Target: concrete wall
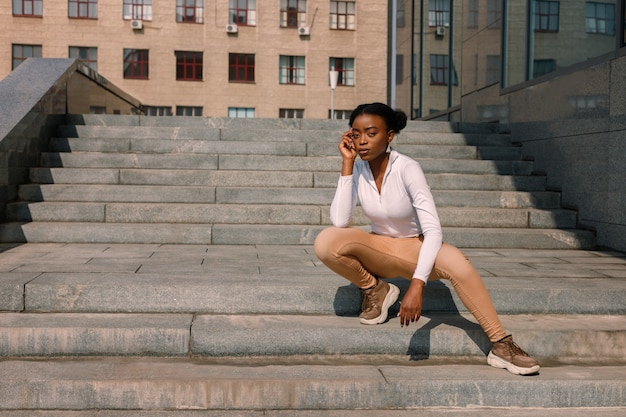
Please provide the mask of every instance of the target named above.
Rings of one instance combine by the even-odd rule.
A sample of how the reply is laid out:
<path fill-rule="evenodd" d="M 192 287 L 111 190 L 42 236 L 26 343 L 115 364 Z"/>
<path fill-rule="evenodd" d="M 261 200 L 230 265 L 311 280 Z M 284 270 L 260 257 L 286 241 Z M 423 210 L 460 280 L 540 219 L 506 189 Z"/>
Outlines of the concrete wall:
<path fill-rule="evenodd" d="M 548 187 L 562 191 L 562 206 L 578 209 L 579 226 L 596 230 L 598 245 L 626 252 L 626 77 L 626 57 L 609 57 L 600 58 L 595 65 L 572 69 L 569 73 L 541 82 L 532 82 L 501 92 L 499 86 L 473 92 L 462 98 L 462 121 L 477 121 L 480 106 L 488 105 L 503 108 L 508 116 L 500 121 L 508 124 L 514 141 L 522 145 L 524 156 L 534 160 L 536 170 L 547 175 Z"/>

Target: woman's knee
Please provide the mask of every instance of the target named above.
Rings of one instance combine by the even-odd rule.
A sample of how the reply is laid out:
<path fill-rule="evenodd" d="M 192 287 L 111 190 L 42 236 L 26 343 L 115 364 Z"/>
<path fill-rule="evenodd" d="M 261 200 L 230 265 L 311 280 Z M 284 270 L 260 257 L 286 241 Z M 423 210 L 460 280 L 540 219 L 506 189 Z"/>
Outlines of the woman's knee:
<path fill-rule="evenodd" d="M 316 255 L 319 259 L 327 259 L 330 257 L 336 257 L 341 247 L 353 241 L 358 240 L 358 238 L 354 236 L 357 233 L 362 232 L 358 229 L 330 227 L 321 231 L 316 238 L 314 244 L 314 248 Z"/>
<path fill-rule="evenodd" d="M 336 228 L 326 228 L 319 233 L 316 238 L 314 242 L 314 250 L 317 257 L 322 260 L 328 258 L 333 249 L 333 242 L 335 234 L 334 229 Z"/>

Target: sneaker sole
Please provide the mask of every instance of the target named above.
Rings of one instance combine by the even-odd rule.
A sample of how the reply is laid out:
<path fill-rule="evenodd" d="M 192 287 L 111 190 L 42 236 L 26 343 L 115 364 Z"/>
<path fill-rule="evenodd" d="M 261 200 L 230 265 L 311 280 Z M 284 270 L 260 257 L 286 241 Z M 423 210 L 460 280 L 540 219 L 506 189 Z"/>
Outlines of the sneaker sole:
<path fill-rule="evenodd" d="M 511 373 L 517 375 L 529 375 L 538 373 L 540 366 L 538 365 L 528 368 L 519 367 L 497 356 L 490 351 L 487 358 L 487 362 L 490 366 L 501 369 L 505 369 Z"/>
<path fill-rule="evenodd" d="M 398 287 L 392 284 L 389 284 L 389 290 L 384 300 L 381 313 L 379 316 L 372 319 L 365 319 L 361 318 L 360 321 L 361 324 L 372 325 L 384 323 L 387 319 L 388 315 L 388 310 L 395 302 L 398 299 L 400 291 Z"/>

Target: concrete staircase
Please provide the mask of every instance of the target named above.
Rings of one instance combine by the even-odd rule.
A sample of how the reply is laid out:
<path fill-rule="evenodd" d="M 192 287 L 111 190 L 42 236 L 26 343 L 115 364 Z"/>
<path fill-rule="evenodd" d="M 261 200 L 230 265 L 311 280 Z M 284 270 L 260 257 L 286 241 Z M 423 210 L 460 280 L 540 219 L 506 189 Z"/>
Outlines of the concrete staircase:
<path fill-rule="evenodd" d="M 485 279 L 503 323 L 522 347 L 542 361 L 541 374 L 522 378 L 484 365 L 490 344 L 447 282 L 432 282 L 426 287 L 423 316 L 416 325 L 401 329 L 393 307 L 390 321 L 378 326 L 361 326 L 356 319 L 360 306 L 360 292 L 320 264 L 311 248 L 316 233 L 328 224 L 328 207 L 337 178 L 336 140 L 346 122 L 299 120 L 262 120 L 72 116 L 53 141 L 55 151 L 43 156 L 42 167 L 31 170 L 32 183 L 20 189 L 21 200 L 8 208 L 12 221 L 2 225 L 0 263 L 0 416 L 121 417 L 171 416 L 182 417 L 296 417 L 515 416 L 623 416 L 626 406 L 626 255 L 594 249 L 593 233 L 576 229 L 576 213 L 559 207 L 559 194 L 545 189 L 545 182 L 503 134 L 482 126 L 412 122 L 397 139 L 396 148 L 421 160 L 439 204 L 446 240 L 461 247 Z M 404 293 L 408 283 L 398 278 L 394 281 Z M 355 224 L 366 222 L 360 214 Z"/>
<path fill-rule="evenodd" d="M 347 125 L 345 121 L 234 120 L 195 118 L 98 117 L 85 115 L 74 117 L 67 126 L 60 127 L 58 137 L 52 140 L 52 152 L 42 155 L 42 166 L 31 171 L 32 184 L 21 187 L 18 201 L 7 208 L 8 223 L 3 226 L 0 236 L 4 241 L 211 244 L 312 244 L 318 232 L 329 224 L 328 209 L 337 182 L 340 160 L 336 146 L 338 138 Z M 546 190 L 544 176 L 534 175 L 532 161 L 523 160 L 520 148 L 512 146 L 508 136 L 477 125 L 464 125 L 465 133 L 457 133 L 458 125 L 438 122 L 411 122 L 396 140 L 397 149 L 419 160 L 425 171 L 439 207 L 447 241 L 460 247 L 539 248 L 592 248 L 595 243 L 593 233 L 576 229 L 576 211 L 561 209 L 559 192 Z M 357 214 L 354 224 L 368 224 L 363 215 Z"/>

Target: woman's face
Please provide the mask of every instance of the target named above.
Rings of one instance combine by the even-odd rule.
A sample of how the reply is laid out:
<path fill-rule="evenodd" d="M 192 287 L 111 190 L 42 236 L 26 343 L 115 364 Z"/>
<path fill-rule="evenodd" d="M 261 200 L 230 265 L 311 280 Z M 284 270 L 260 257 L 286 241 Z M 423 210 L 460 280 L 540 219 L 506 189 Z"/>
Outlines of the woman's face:
<path fill-rule="evenodd" d="M 388 144 L 393 140 L 394 132 L 388 129 L 384 119 L 381 116 L 368 114 L 362 114 L 357 116 L 352 125 L 352 138 L 355 149 L 360 158 L 365 161 L 374 161 L 385 157 Z"/>

